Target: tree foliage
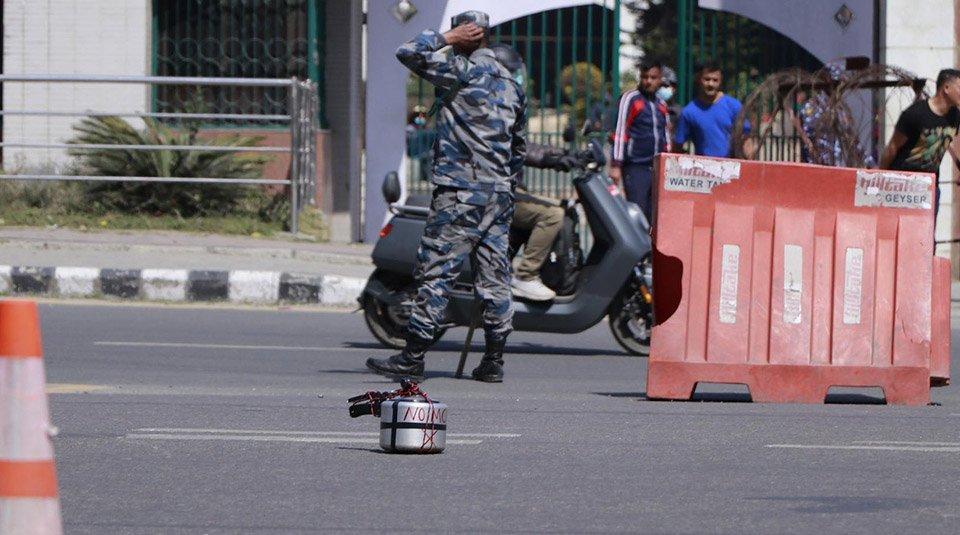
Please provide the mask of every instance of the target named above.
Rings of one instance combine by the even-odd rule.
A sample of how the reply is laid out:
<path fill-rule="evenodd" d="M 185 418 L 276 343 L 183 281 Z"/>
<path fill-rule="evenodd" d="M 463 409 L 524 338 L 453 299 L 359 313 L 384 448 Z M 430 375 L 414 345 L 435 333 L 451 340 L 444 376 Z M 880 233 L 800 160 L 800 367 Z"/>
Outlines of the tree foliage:
<path fill-rule="evenodd" d="M 636 30 L 631 34 L 631 43 L 644 51 L 644 56 L 657 59 L 664 63 L 673 67 L 677 64 L 677 51 L 678 47 L 677 32 L 678 25 L 676 0 L 636 0 L 624 2 L 624 6 L 636 17 Z"/>
<path fill-rule="evenodd" d="M 579 62 L 572 65 L 568 65 L 561 70 L 560 79 L 563 95 L 567 101 L 573 103 L 575 124 L 581 124 L 586 117 L 588 105 L 602 101 L 604 94 L 604 76 L 600 68 L 588 62 Z"/>

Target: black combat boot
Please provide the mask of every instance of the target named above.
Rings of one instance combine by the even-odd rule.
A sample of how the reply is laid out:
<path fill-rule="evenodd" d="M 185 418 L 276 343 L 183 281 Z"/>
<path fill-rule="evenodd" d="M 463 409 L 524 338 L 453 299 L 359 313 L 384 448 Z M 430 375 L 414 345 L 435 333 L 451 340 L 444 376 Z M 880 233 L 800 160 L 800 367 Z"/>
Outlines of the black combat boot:
<path fill-rule="evenodd" d="M 494 382 L 498 383 L 503 381 L 503 353 L 506 339 L 487 339 L 486 344 L 486 351 L 478 367 L 472 371 L 472 376 L 475 380 L 485 382 Z"/>
<path fill-rule="evenodd" d="M 418 381 L 424 380 L 424 357 L 426 352 L 432 344 L 432 341 L 424 340 L 414 336 L 408 336 L 406 345 L 400 354 L 384 359 L 369 358 L 366 362 L 366 366 L 376 373 L 393 378 L 408 378 Z"/>

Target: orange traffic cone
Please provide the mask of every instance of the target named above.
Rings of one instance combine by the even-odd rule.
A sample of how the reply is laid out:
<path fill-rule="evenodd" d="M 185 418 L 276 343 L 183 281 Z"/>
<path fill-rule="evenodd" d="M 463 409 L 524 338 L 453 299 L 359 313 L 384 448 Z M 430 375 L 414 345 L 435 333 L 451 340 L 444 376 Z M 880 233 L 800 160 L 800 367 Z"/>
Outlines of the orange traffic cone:
<path fill-rule="evenodd" d="M 36 305 L 33 301 L 0 300 L 0 535 L 27 534 L 62 534 L 62 526 L 51 435 L 55 433 L 49 418 L 38 316 Z"/>

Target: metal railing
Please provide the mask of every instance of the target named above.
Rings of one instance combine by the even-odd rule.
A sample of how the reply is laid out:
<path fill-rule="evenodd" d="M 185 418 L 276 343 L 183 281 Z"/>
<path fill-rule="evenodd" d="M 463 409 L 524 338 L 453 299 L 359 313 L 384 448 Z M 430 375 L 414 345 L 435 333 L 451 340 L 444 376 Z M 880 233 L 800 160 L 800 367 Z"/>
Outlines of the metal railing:
<path fill-rule="evenodd" d="M 55 110 L 0 110 L 0 116 L 101 117 L 105 116 L 168 119 L 223 121 L 288 121 L 291 140 L 289 146 L 262 147 L 155 144 L 151 145 L 40 143 L 0 142 L 0 148 L 37 149 L 68 149 L 206 151 L 237 152 L 289 153 L 290 166 L 287 180 L 211 177 L 162 177 L 28 174 L 0 174 L 0 180 L 39 180 L 179 183 L 265 185 L 280 185 L 289 186 L 291 210 L 290 227 L 292 233 L 298 233 L 299 213 L 306 204 L 315 205 L 316 183 L 316 163 L 319 102 L 317 86 L 314 82 L 295 79 L 216 78 L 194 77 L 114 76 L 24 75 L 0 74 L 0 83 L 43 83 L 86 84 L 93 83 L 157 85 L 286 87 L 288 91 L 288 114 L 180 113 L 168 113 Z"/>

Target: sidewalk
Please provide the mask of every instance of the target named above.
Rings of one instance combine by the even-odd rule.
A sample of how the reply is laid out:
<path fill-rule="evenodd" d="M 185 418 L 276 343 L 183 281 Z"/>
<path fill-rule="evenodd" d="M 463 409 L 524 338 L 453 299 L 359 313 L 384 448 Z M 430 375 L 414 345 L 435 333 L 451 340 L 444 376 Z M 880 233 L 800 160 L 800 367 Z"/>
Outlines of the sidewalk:
<path fill-rule="evenodd" d="M 372 244 L 321 243 L 297 240 L 288 235 L 271 238 L 199 234 L 163 231 L 80 231 L 64 229 L 2 228 L 0 232 L 0 294 L 23 293 L 69 297 L 110 297 L 166 301 L 221 301 L 262 304 L 297 303 L 356 307 L 356 299 L 373 268 L 370 258 Z"/>
<path fill-rule="evenodd" d="M 223 301 L 258 304 L 296 303 L 335 306 L 353 306 L 373 268 L 371 261 L 372 244 L 325 243 L 297 240 L 288 235 L 271 238 L 198 234 L 164 231 L 80 231 L 64 229 L 0 228 L 0 294 L 22 293 L 69 297 L 109 297 L 165 301 Z M 953 315 L 960 315 L 960 281 L 952 281 Z"/>

